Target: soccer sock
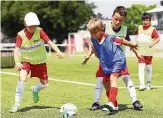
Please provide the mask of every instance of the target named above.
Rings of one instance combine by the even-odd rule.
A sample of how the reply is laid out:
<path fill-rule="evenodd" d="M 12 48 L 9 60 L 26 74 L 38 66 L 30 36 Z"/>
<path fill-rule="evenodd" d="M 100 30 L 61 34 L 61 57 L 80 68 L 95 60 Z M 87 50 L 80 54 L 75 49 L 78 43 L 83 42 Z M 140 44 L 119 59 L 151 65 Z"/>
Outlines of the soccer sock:
<path fill-rule="evenodd" d="M 152 65 L 150 64 L 148 65 L 146 65 L 147 78 L 147 82 L 151 82 L 152 72 Z"/>
<path fill-rule="evenodd" d="M 117 100 L 115 100 L 114 105 L 116 107 L 118 107 L 118 103 Z"/>
<path fill-rule="evenodd" d="M 139 72 L 138 70 L 139 74 L 139 78 L 140 86 L 144 86 L 144 73 L 145 63 L 139 63 Z"/>
<path fill-rule="evenodd" d="M 18 80 L 18 81 L 16 89 L 15 100 L 15 104 L 16 104 L 20 105 L 23 93 L 24 92 L 24 88 L 26 84 L 26 82 L 23 82 Z"/>
<path fill-rule="evenodd" d="M 112 87 L 111 86 L 109 93 L 109 101 L 113 103 L 114 104 L 115 103 L 118 91 L 118 88 Z"/>
<path fill-rule="evenodd" d="M 50 84 L 43 85 L 40 81 L 38 84 L 37 83 L 35 87 L 34 85 L 34 92 L 38 92 L 48 87 L 49 85 Z"/>
<path fill-rule="evenodd" d="M 96 102 L 100 103 L 100 98 L 102 94 L 103 88 L 103 77 L 97 77 L 96 86 L 95 91 L 94 102 Z"/>
<path fill-rule="evenodd" d="M 110 102 L 109 98 L 110 90 L 109 88 L 106 92 L 106 94 L 108 98 L 108 99 Z M 114 103 L 113 103 L 116 108 L 118 105 L 117 98 Z"/>
<path fill-rule="evenodd" d="M 130 75 L 123 75 L 122 77 L 127 89 L 128 89 L 128 91 L 132 100 L 132 102 L 135 102 L 137 99 L 136 95 L 136 91 L 132 81 Z"/>

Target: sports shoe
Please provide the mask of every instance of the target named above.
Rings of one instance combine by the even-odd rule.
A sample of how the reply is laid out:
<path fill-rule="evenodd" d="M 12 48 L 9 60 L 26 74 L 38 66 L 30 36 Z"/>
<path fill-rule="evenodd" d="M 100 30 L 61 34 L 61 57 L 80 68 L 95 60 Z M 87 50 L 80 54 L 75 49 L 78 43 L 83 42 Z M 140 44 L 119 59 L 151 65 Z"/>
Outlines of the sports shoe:
<path fill-rule="evenodd" d="M 115 107 L 112 102 L 109 102 L 104 104 L 107 109 L 111 112 L 117 111 L 115 109 Z"/>
<path fill-rule="evenodd" d="M 102 111 L 108 111 L 110 110 L 106 107 L 102 108 Z M 115 111 L 119 111 L 119 107 L 117 107 L 119 106 L 115 107 Z"/>
<path fill-rule="evenodd" d="M 99 108 L 99 104 L 100 103 L 97 102 L 93 103 L 90 109 L 91 110 L 98 110 Z"/>
<path fill-rule="evenodd" d="M 33 99 L 33 100 L 36 104 L 39 100 L 38 92 L 34 92 L 34 87 L 36 86 L 32 86 L 31 89 L 32 89 Z"/>
<path fill-rule="evenodd" d="M 144 85 L 139 87 L 139 91 L 144 91 L 146 88 Z"/>
<path fill-rule="evenodd" d="M 138 100 L 134 102 L 133 105 L 136 110 L 142 110 L 143 108 L 143 106 L 140 101 L 138 101 Z"/>
<path fill-rule="evenodd" d="M 151 90 L 151 82 L 148 81 L 146 87 L 147 90 Z"/>
<path fill-rule="evenodd" d="M 20 109 L 20 105 L 18 104 L 14 104 L 16 105 L 12 106 L 10 110 L 8 111 L 12 113 L 19 111 L 18 110 Z"/>

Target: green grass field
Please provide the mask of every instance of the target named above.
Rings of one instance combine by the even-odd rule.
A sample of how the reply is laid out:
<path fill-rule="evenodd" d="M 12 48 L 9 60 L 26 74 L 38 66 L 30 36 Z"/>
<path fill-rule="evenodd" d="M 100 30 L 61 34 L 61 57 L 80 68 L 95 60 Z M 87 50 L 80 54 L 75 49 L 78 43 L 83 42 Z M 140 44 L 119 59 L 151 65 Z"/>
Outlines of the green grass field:
<path fill-rule="evenodd" d="M 88 109 L 92 104 L 94 100 L 94 90 L 95 86 L 84 85 L 72 83 L 67 83 L 53 80 L 49 80 L 50 86 L 44 90 L 39 93 L 40 99 L 39 103 L 34 103 L 32 99 L 32 95 L 30 87 L 38 82 L 38 79 L 33 78 L 33 79 L 29 78 L 24 93 L 20 111 L 16 113 L 9 113 L 10 107 L 14 104 L 15 90 L 18 77 L 15 75 L 1 74 L 1 117 L 4 118 L 62 118 L 59 111 L 62 104 L 70 102 L 77 106 L 78 110 L 76 118 L 163 118 L 163 88 L 155 88 L 151 90 L 141 91 L 136 90 L 138 99 L 142 101 L 144 108 L 142 111 L 137 111 L 133 109 L 132 102 L 127 90 L 123 88 L 119 89 L 118 95 L 118 99 L 120 110 L 119 112 L 110 116 L 108 112 L 104 112 L 100 110 L 95 111 L 91 111 Z M 92 84 L 96 85 L 95 84 L 96 80 L 95 75 L 98 65 L 98 60 L 94 57 L 91 58 L 86 66 L 82 66 L 81 63 L 84 57 L 69 57 L 67 56 L 63 59 L 58 59 L 54 54 L 48 58 L 48 69 L 49 77 L 54 79 L 61 80 L 67 80 Z M 163 67 L 162 58 L 153 58 L 153 71 L 152 86 L 163 86 Z M 133 57 L 127 59 L 128 67 L 133 81 L 136 86 L 139 84 L 137 70 L 137 59 Z M 105 89 L 101 98 L 101 105 L 108 101 L 105 95 Z M 14 68 L 8 69 L 3 69 L 0 70 L 3 72 L 17 73 Z M 119 86 L 124 88 L 124 84 L 120 77 L 119 82 Z"/>

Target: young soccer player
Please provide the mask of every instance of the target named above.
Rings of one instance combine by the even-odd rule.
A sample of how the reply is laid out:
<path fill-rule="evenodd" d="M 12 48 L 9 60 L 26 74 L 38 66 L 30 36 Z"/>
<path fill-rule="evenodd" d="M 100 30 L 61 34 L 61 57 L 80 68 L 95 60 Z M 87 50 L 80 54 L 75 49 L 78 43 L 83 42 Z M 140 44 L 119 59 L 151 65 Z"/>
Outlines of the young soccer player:
<path fill-rule="evenodd" d="M 149 13 L 143 13 L 142 17 L 143 23 L 143 25 L 141 25 L 138 27 L 137 36 L 138 34 L 137 39 L 137 41 L 140 43 L 141 47 L 139 49 L 141 52 L 144 58 L 145 59 L 138 59 L 138 67 L 139 71 L 138 69 L 139 79 L 140 83 L 139 90 L 144 90 L 147 86 L 147 89 L 151 89 L 152 70 L 152 63 L 153 53 L 153 49 L 154 45 L 158 43 L 160 41 L 159 36 L 156 30 L 152 25 L 151 27 L 151 14 Z M 147 81 L 146 86 L 145 88 L 144 79 L 144 69 L 146 65 L 146 67 Z"/>
<path fill-rule="evenodd" d="M 107 24 L 105 24 L 105 31 L 106 33 L 115 35 L 119 37 L 125 38 L 126 40 L 130 41 L 130 39 L 128 31 L 126 26 L 124 25 L 123 24 L 125 19 L 127 15 L 127 12 L 124 6 L 117 6 L 114 11 L 112 17 L 112 22 L 110 22 Z M 123 80 L 130 95 L 133 103 L 134 108 L 137 110 L 141 110 L 143 108 L 142 104 L 138 100 L 136 95 L 136 91 L 131 78 L 127 68 L 127 65 L 126 68 L 122 73 L 121 72 Z M 91 107 L 91 110 L 95 110 L 99 109 L 100 99 L 103 89 L 103 83 L 102 85 L 103 78 L 103 74 L 102 69 L 100 64 L 99 67 L 96 73 L 97 83 L 96 81 L 95 95 L 94 102 Z M 83 64 L 87 64 L 86 63 L 93 52 L 91 52 L 85 59 Z M 141 56 L 137 51 L 136 49 L 132 48 L 137 57 L 141 58 Z M 120 47 L 124 50 L 126 48 L 123 46 Z"/>
<path fill-rule="evenodd" d="M 16 40 L 16 44 L 14 52 L 14 56 L 16 67 L 17 71 L 18 69 L 20 74 L 16 89 L 15 98 L 15 103 L 13 107 L 8 111 L 12 112 L 16 112 L 20 109 L 20 105 L 22 100 L 22 96 L 24 91 L 24 88 L 26 84 L 28 74 L 31 72 L 31 77 L 36 77 L 40 79 L 40 82 L 34 86 L 32 86 L 32 88 L 33 100 L 36 104 L 39 100 L 38 92 L 48 87 L 48 78 L 46 62 L 47 55 L 46 54 L 46 50 L 44 44 L 44 42 L 48 43 L 51 48 L 57 52 L 57 54 L 60 58 L 64 57 L 64 55 L 58 48 L 49 38 L 43 30 L 36 26 L 40 25 L 40 22 L 36 14 L 32 12 L 30 12 L 26 14 L 24 20 L 24 24 L 26 28 L 20 31 L 17 35 Z"/>
<path fill-rule="evenodd" d="M 103 83 L 105 87 L 107 96 L 109 101 L 109 102 L 105 104 L 109 110 L 111 112 L 116 110 L 115 107 L 117 107 L 118 104 L 116 98 L 118 90 L 118 86 L 117 83 L 118 81 L 117 79 L 120 75 L 121 77 L 121 72 L 125 70 L 126 66 L 126 58 L 124 53 L 120 46 L 120 45 L 124 44 L 122 45 L 130 46 L 131 48 L 135 48 L 139 45 L 135 44 L 135 45 L 126 40 L 125 40 L 121 38 L 117 38 L 113 35 L 108 35 L 105 33 L 104 32 L 103 25 L 102 21 L 96 18 L 93 19 L 88 22 L 88 30 L 90 33 L 92 38 L 91 39 L 91 43 L 93 50 L 94 48 L 97 53 L 97 56 L 100 62 L 100 64 L 104 73 L 103 77 Z"/>

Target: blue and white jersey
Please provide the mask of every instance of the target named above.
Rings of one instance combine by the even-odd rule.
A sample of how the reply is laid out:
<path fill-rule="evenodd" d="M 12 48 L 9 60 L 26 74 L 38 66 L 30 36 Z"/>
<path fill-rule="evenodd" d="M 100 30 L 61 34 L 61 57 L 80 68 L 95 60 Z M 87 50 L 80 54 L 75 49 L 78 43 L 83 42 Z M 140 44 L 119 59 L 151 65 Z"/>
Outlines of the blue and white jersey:
<path fill-rule="evenodd" d="M 124 69 L 125 69 L 126 65 L 126 59 L 125 54 L 121 48 L 119 44 L 118 46 L 114 41 L 115 38 L 117 38 L 113 35 L 107 35 L 102 44 L 99 44 L 97 40 L 93 38 L 91 38 L 91 40 L 94 46 L 95 50 L 97 53 L 98 58 L 100 61 L 101 67 L 102 65 L 103 72 L 107 75 L 111 74 L 113 72 L 119 72 Z"/>

